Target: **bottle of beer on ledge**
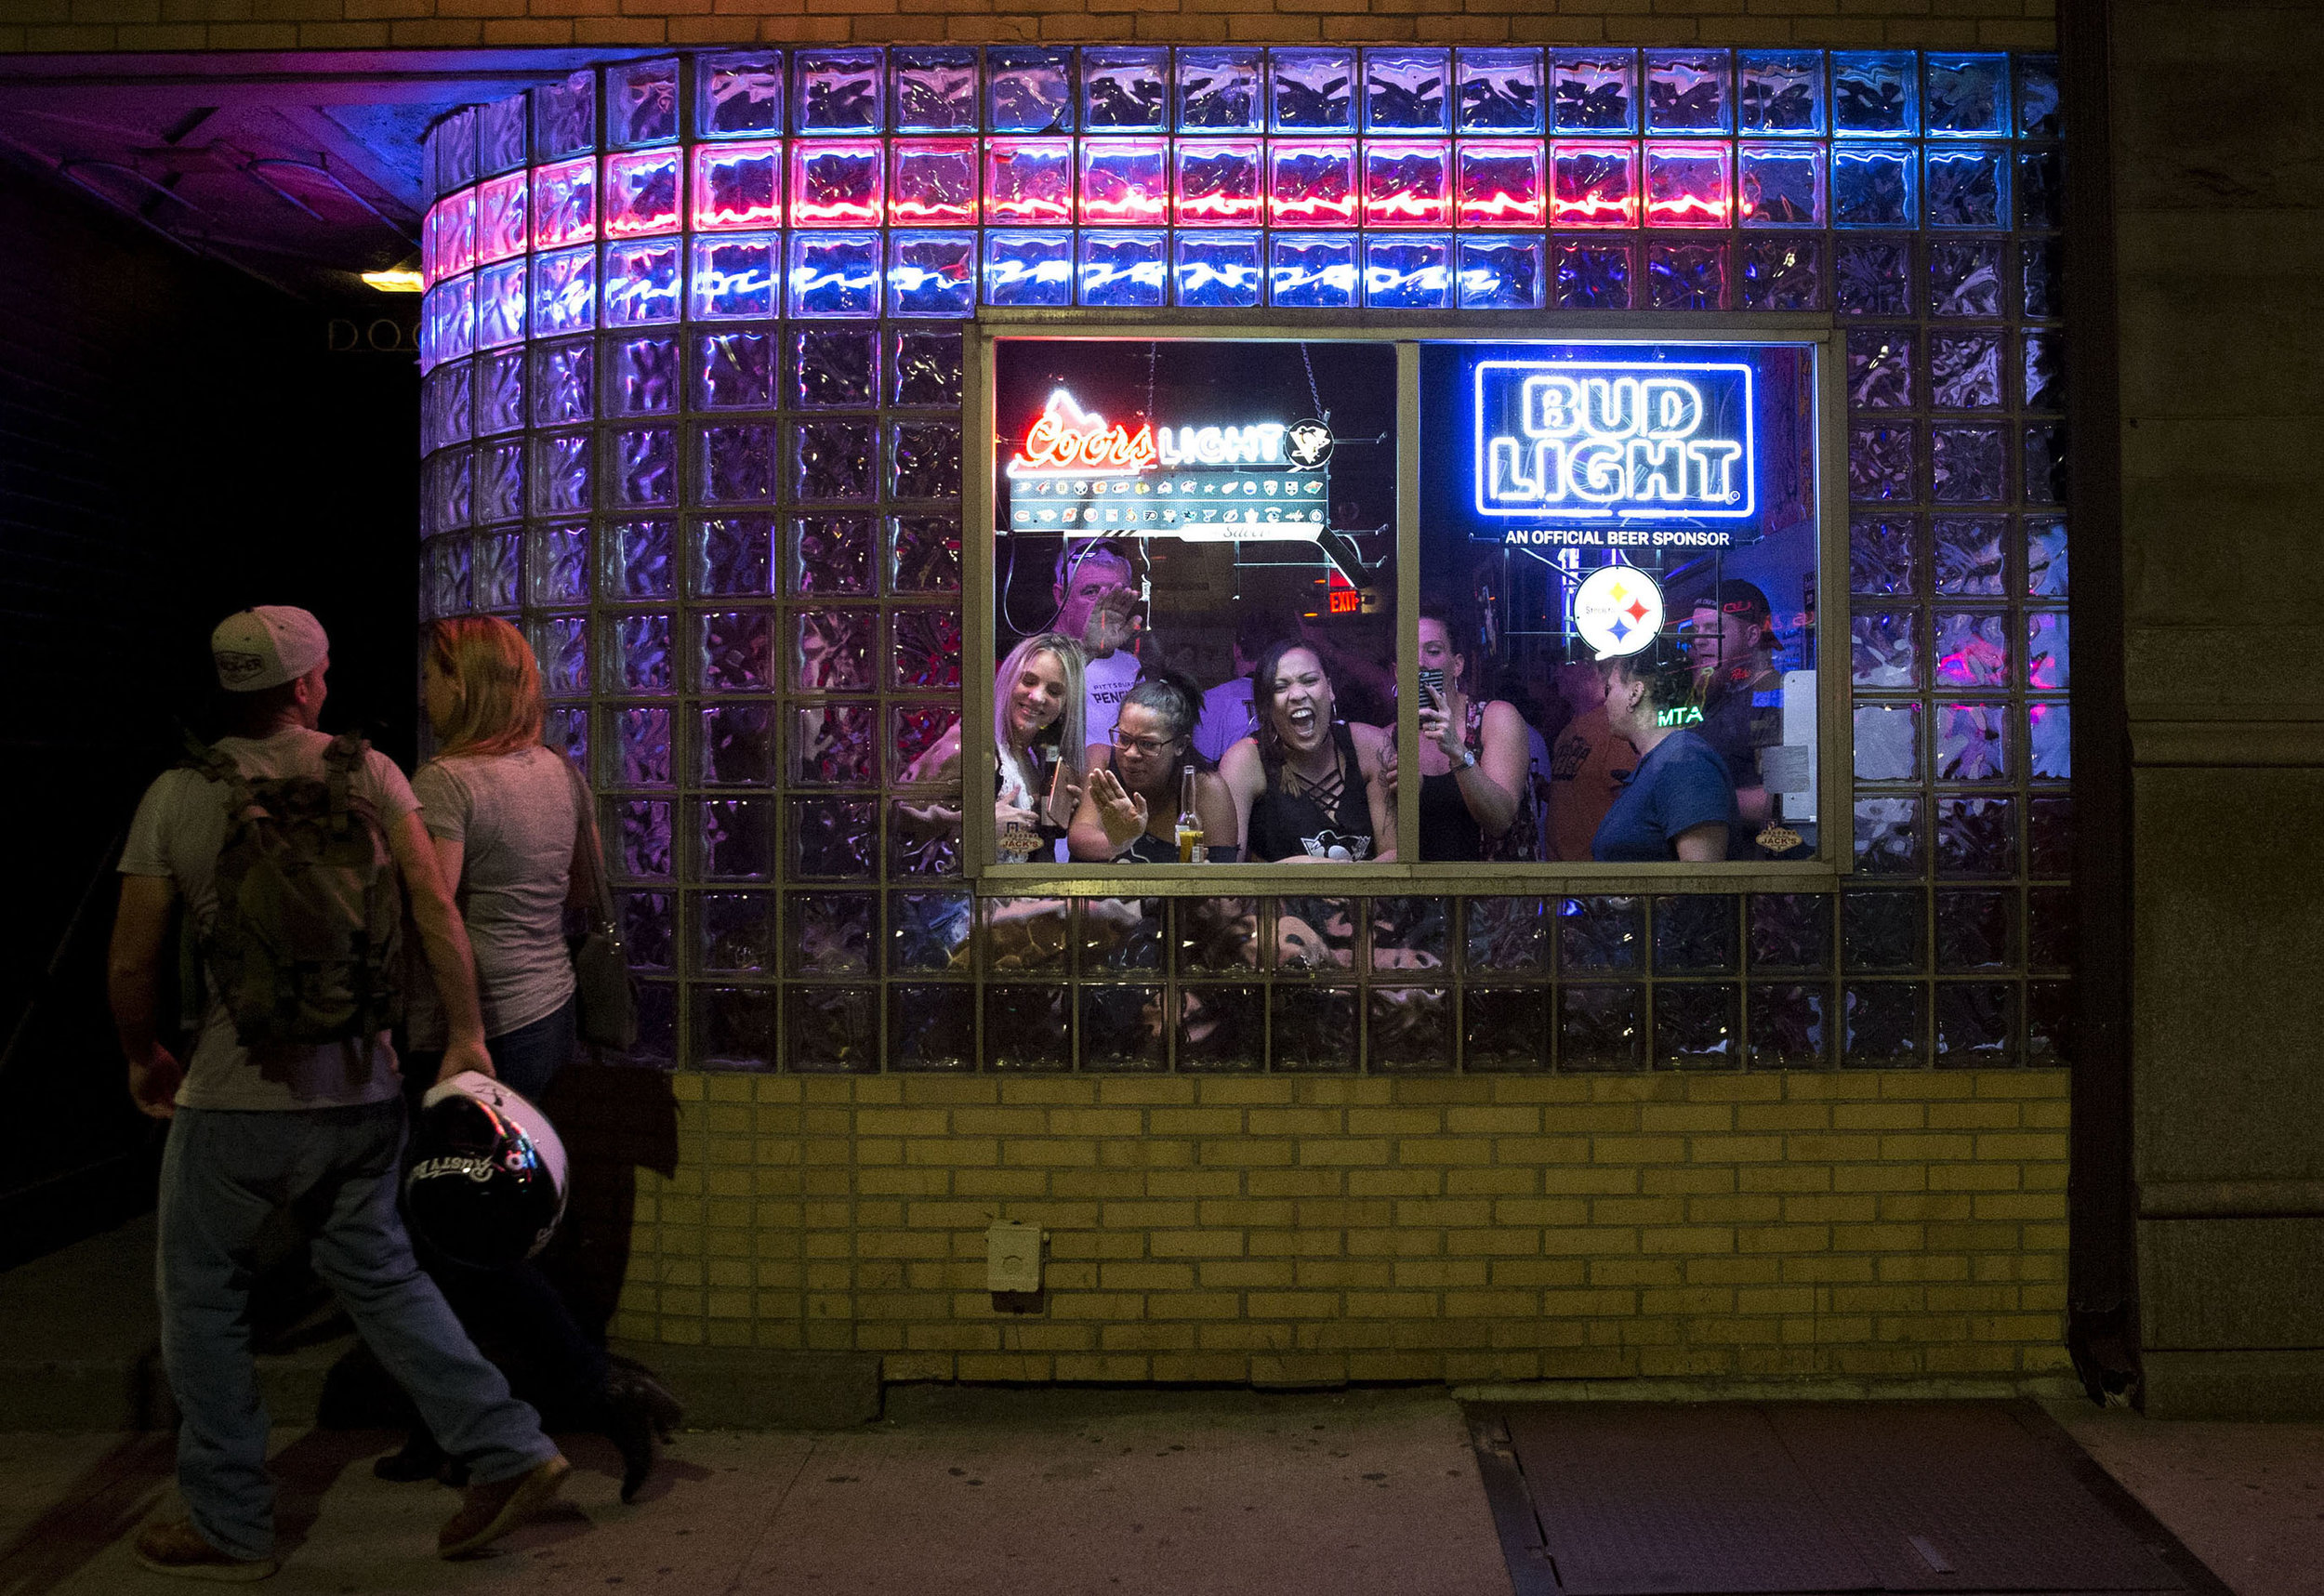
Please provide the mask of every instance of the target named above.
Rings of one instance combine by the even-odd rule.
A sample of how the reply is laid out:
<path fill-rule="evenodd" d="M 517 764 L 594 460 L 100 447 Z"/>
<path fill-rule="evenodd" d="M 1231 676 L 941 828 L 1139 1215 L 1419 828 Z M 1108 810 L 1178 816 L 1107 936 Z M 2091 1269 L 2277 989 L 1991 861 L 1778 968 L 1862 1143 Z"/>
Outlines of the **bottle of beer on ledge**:
<path fill-rule="evenodd" d="M 1207 853 L 1205 833 L 1195 807 L 1196 768 L 1189 762 L 1182 770 L 1181 810 L 1176 822 L 1179 858 L 1181 863 L 1207 863 Z"/>

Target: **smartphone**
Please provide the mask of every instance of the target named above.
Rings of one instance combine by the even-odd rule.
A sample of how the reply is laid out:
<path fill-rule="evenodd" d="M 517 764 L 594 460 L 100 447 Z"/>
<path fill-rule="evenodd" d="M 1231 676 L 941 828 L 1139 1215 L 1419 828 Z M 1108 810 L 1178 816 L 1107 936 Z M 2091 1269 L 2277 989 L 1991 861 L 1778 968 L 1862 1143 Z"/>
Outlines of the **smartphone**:
<path fill-rule="evenodd" d="M 1417 679 L 1424 694 L 1441 700 L 1445 695 L 1445 673 L 1441 668 L 1422 667 L 1418 672 Z M 1430 697 L 1424 696 L 1422 703 L 1428 702 Z"/>

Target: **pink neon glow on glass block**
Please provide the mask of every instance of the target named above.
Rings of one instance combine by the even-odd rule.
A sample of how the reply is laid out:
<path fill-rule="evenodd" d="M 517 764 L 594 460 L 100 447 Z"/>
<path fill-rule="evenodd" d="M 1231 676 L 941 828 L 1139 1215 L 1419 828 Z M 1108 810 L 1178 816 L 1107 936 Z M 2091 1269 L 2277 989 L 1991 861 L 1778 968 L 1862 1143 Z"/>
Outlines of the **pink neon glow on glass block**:
<path fill-rule="evenodd" d="M 426 275 L 429 284 L 473 270 L 476 249 L 476 191 L 471 187 L 448 196 L 430 210 L 424 237 L 429 246 Z"/>
<path fill-rule="evenodd" d="M 1733 201 L 1730 153 L 1725 144 L 1649 142 L 1645 145 L 1646 218 L 1649 226 L 1678 228 L 1724 228 L 1732 224 Z"/>
<path fill-rule="evenodd" d="M 519 170 L 479 185 L 475 257 L 480 265 L 506 259 L 525 250 L 527 239 L 526 214 L 527 173 Z"/>
<path fill-rule="evenodd" d="M 1307 140 L 1274 140 L 1269 145 L 1271 219 L 1276 226 L 1353 225 L 1358 207 L 1355 178 L 1356 147 L 1353 139 Z"/>
<path fill-rule="evenodd" d="M 882 219 L 883 148 L 878 140 L 796 140 L 791 144 L 790 190 L 791 223 L 795 226 L 816 226 L 838 223 L 877 224 Z"/>
<path fill-rule="evenodd" d="M 889 219 L 896 225 L 974 224 L 977 214 L 979 145 L 971 138 L 895 139 L 891 147 L 892 170 L 889 191 Z"/>
<path fill-rule="evenodd" d="M 1257 139 L 1178 139 L 1175 152 L 1175 218 L 1179 225 L 1249 225 L 1261 220 L 1260 184 L 1263 145 Z"/>
<path fill-rule="evenodd" d="M 781 175 L 783 146 L 780 140 L 695 146 L 692 187 L 693 226 L 705 231 L 778 226 L 781 220 Z"/>
<path fill-rule="evenodd" d="M 1163 138 L 1083 138 L 1080 149 L 1080 220 L 1086 224 L 1116 225 L 1158 225 L 1164 220 L 1167 199 L 1168 142 Z"/>
<path fill-rule="evenodd" d="M 534 168 L 531 199 L 533 245 L 536 249 L 553 248 L 597 239 L 596 187 L 598 161 L 593 155 L 577 159 Z"/>
<path fill-rule="evenodd" d="M 985 213 L 988 222 L 1067 224 L 1071 219 L 1074 148 L 1071 139 L 990 138 L 986 140 Z"/>
<path fill-rule="evenodd" d="M 1560 228 L 1627 228 L 1638 225 L 1638 201 L 1636 178 L 1637 151 L 1633 144 L 1602 140 L 1557 140 L 1552 146 L 1553 181 L 1552 223 Z"/>
<path fill-rule="evenodd" d="M 670 148 L 608 154 L 603 170 L 603 232 L 608 239 L 649 236 L 677 231 L 681 224 L 680 191 L 681 170 L 680 152 Z"/>
<path fill-rule="evenodd" d="M 1543 146 L 1539 140 L 1462 140 L 1457 148 L 1458 223 L 1464 228 L 1540 229 L 1545 219 L 1545 198 L 1542 179 Z"/>
<path fill-rule="evenodd" d="M 1446 226 L 1449 219 L 1449 143 L 1445 140 L 1366 139 L 1363 149 L 1365 181 L 1365 221 L 1369 227 Z"/>

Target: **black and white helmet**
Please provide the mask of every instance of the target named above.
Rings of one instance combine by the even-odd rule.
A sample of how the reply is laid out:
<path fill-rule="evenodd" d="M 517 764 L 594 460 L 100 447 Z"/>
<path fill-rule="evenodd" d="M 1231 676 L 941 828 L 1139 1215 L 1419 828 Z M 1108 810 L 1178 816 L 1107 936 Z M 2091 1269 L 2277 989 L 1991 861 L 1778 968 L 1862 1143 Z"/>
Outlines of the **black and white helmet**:
<path fill-rule="evenodd" d="M 567 1181 L 567 1156 L 555 1128 L 539 1108 L 500 1081 L 479 1073 L 464 1072 L 429 1089 L 413 1133 L 414 1160 L 404 1181 L 406 1220 L 416 1235 L 439 1254 L 469 1267 L 497 1270 L 538 1253 L 550 1238 L 564 1208 Z"/>

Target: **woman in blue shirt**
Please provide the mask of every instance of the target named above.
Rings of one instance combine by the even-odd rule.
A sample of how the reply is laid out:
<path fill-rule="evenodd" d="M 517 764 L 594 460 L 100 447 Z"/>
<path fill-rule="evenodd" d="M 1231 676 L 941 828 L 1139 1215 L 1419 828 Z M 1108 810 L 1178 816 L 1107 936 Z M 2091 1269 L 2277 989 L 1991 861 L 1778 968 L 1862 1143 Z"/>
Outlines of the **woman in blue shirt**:
<path fill-rule="evenodd" d="M 1665 711 L 1684 708 L 1692 700 L 1694 664 L 1673 640 L 1658 636 L 1646 651 L 1615 659 L 1604 666 L 1605 713 L 1614 734 L 1627 739 L 1639 755 L 1638 762 L 1591 839 L 1592 859 L 1604 862 L 1712 862 L 1726 858 L 1728 835 L 1739 818 L 1725 760 L 1705 739 L 1689 730 L 1660 724 Z"/>

